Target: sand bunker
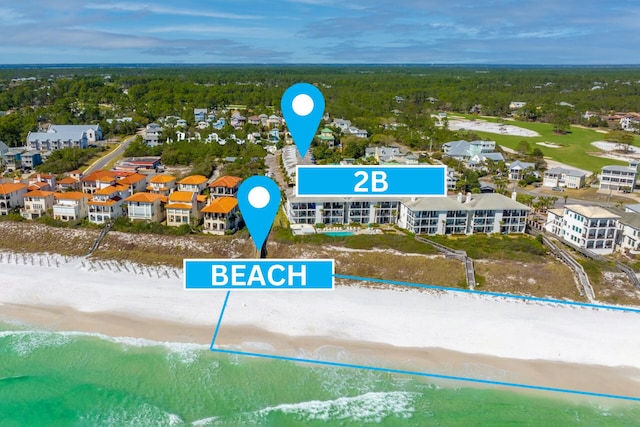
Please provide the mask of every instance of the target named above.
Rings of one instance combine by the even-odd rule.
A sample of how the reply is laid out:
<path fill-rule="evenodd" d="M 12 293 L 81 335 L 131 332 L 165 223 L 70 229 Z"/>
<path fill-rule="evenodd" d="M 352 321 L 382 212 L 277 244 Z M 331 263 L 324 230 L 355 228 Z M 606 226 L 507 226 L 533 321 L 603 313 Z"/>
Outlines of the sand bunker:
<path fill-rule="evenodd" d="M 449 121 L 449 129 L 454 130 L 469 130 L 486 132 L 507 135 L 530 137 L 540 136 L 537 132 L 516 126 L 512 125 L 476 120 L 472 121 L 468 120 L 455 119 Z"/>

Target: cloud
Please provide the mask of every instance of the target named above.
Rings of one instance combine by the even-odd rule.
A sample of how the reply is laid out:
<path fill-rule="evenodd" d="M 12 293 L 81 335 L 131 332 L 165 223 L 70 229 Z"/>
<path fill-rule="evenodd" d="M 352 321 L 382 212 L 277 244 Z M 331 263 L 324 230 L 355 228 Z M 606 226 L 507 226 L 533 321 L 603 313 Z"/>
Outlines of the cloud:
<path fill-rule="evenodd" d="M 261 19 L 261 17 L 256 15 L 246 15 L 230 13 L 209 11 L 203 8 L 202 10 L 168 7 L 155 4 L 121 3 L 89 3 L 83 8 L 94 10 L 118 11 L 125 12 L 145 12 L 162 15 L 173 15 L 199 17 L 216 18 L 231 19 L 250 20 Z"/>

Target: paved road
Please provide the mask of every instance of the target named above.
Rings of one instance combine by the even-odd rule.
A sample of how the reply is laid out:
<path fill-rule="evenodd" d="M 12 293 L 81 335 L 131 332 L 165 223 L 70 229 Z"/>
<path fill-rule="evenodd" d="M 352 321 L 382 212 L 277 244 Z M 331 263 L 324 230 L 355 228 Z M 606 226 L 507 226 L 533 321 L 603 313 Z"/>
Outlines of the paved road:
<path fill-rule="evenodd" d="M 85 170 L 85 175 L 95 171 L 99 170 L 103 168 L 112 160 L 116 157 L 124 152 L 127 148 L 131 142 L 135 140 L 135 136 L 130 136 L 120 143 L 119 147 L 114 150 L 106 155 L 97 160 L 92 164 Z"/>

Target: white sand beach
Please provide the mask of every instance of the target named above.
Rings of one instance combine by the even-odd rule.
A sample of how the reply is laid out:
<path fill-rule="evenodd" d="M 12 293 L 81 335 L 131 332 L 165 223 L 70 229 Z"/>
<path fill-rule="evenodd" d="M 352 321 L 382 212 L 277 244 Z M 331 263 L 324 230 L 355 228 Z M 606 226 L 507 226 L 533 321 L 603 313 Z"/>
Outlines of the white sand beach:
<path fill-rule="evenodd" d="M 545 381 L 551 386 L 586 387 L 599 392 L 640 396 L 640 339 L 636 339 L 640 324 L 640 313 L 616 311 L 449 292 L 418 291 L 404 288 L 372 289 L 355 284 L 349 286 L 338 286 L 334 292 L 239 292 L 231 293 L 216 345 L 310 354 L 333 344 L 382 360 L 446 370 L 454 373 L 467 372 L 475 365 L 485 377 L 534 382 Z M 130 264 L 40 255 L 15 255 L 4 252 L 0 258 L 0 321 L 18 320 L 56 330 L 82 330 L 116 336 L 133 336 L 158 340 L 209 343 L 220 314 L 225 293 L 217 291 L 184 291 L 180 270 L 165 268 L 144 268 Z"/>

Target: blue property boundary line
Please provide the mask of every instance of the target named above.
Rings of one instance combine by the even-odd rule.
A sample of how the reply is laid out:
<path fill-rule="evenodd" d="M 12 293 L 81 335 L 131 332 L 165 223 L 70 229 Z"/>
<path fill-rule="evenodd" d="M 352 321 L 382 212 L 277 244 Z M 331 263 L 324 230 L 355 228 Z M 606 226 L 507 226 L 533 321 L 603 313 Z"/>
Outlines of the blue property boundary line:
<path fill-rule="evenodd" d="M 540 386 L 528 384 L 506 382 L 480 379 L 468 377 L 454 376 L 425 372 L 387 368 L 327 361 L 312 359 L 299 358 L 216 348 L 215 344 L 231 292 L 227 291 L 210 346 L 210 351 L 218 353 L 285 361 L 335 367 L 355 369 L 406 375 L 412 375 L 421 377 L 508 387 L 595 397 L 623 400 L 627 401 L 640 402 L 640 397 L 610 394 L 560 388 Z M 580 305 L 597 308 L 621 309 L 620 307 L 610 306 L 604 306 L 582 303 L 570 303 L 565 301 L 531 297 L 519 297 L 514 295 L 480 291 L 476 291 L 427 285 L 416 284 L 407 282 L 396 282 L 379 279 L 365 278 L 355 276 L 333 275 L 337 278 L 385 283 L 389 284 L 420 287 L 433 289 L 475 293 L 494 296 L 525 299 L 566 304 Z M 635 312 L 640 312 L 640 310 L 631 310 Z"/>
<path fill-rule="evenodd" d="M 640 309 L 625 307 L 597 304 L 577 302 L 543 298 L 539 297 L 523 296 L 513 294 L 474 290 L 458 288 L 444 287 L 440 286 L 414 283 L 409 282 L 395 281 L 372 278 L 334 274 L 334 278 L 359 281 L 363 281 L 420 288 L 436 290 L 466 293 L 523 300 L 578 306 L 589 308 L 604 309 L 629 312 L 640 314 Z"/>

